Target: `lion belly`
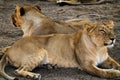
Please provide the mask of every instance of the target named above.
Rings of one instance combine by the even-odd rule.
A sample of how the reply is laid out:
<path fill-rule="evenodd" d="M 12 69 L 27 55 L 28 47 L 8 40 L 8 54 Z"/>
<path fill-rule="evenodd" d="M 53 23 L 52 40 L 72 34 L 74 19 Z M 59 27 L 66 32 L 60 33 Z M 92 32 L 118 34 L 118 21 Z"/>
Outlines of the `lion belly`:
<path fill-rule="evenodd" d="M 69 36 L 65 37 L 67 36 L 61 34 L 60 36 L 56 36 L 52 37 L 49 41 L 49 43 L 47 43 L 47 46 L 45 48 L 48 54 L 48 62 L 51 64 L 57 64 L 59 68 L 60 67 L 78 67 L 78 63 L 77 63 L 75 55 L 74 50 L 72 43 L 71 43 L 69 38 L 71 37 Z"/>
<path fill-rule="evenodd" d="M 48 61 L 49 63 L 55 65 L 56 63 L 58 67 L 78 67 L 78 65 L 75 55 L 74 51 L 69 47 L 66 47 L 66 45 L 62 44 L 58 44 L 60 45 L 56 45 L 60 47 L 59 48 L 55 48 L 56 46 L 52 46 L 52 44 L 49 48 L 48 50 L 47 48 L 48 56 Z M 64 45 L 64 46 L 61 47 L 61 45 Z"/>
<path fill-rule="evenodd" d="M 78 67 L 79 67 L 79 66 L 75 59 L 71 59 L 69 58 L 65 59 L 64 57 L 54 56 L 55 57 L 51 56 L 53 57 L 48 57 L 48 63 L 55 65 L 57 64 L 58 67 L 63 67 L 68 68 L 72 67 L 70 68 Z"/>

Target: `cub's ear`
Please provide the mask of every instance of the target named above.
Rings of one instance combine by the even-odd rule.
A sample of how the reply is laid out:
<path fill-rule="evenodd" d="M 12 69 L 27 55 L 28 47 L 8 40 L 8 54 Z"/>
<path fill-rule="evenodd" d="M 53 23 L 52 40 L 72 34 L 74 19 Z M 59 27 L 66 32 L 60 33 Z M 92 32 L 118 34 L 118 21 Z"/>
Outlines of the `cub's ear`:
<path fill-rule="evenodd" d="M 37 5 L 35 5 L 36 8 L 41 11 L 41 8 Z"/>
<path fill-rule="evenodd" d="M 20 16 L 23 16 L 25 13 L 25 11 L 23 7 L 21 7 L 20 10 Z"/>

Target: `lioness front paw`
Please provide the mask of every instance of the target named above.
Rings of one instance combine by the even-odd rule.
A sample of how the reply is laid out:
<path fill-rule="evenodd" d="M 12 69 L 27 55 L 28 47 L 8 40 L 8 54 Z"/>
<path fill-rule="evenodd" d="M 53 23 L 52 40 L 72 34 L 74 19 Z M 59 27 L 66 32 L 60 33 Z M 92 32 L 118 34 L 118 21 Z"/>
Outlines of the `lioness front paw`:
<path fill-rule="evenodd" d="M 40 80 L 41 79 L 41 75 L 39 74 L 37 74 L 33 76 L 33 80 Z"/>
<path fill-rule="evenodd" d="M 33 77 L 29 76 L 31 75 L 27 75 L 26 77 L 27 79 L 31 79 L 32 78 L 32 79 L 33 80 L 41 80 L 41 75 L 39 74 L 34 74 Z"/>

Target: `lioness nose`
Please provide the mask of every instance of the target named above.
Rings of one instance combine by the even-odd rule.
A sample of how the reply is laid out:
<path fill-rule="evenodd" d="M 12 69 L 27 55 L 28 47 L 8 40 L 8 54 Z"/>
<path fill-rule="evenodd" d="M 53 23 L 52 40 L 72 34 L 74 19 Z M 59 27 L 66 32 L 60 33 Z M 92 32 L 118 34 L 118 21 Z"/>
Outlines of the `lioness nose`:
<path fill-rule="evenodd" d="M 115 38 L 116 37 L 113 37 L 109 38 L 113 41 Z"/>

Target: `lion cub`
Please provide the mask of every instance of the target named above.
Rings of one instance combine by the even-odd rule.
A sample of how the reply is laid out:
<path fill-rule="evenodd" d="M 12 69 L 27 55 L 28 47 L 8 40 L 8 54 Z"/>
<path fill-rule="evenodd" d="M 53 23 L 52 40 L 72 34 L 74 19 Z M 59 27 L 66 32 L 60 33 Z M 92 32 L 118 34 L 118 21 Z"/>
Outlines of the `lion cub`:
<path fill-rule="evenodd" d="M 108 55 L 107 47 L 110 47 L 114 45 L 115 41 L 115 36 L 113 30 L 114 26 L 113 21 L 109 21 L 107 22 L 100 22 L 88 24 L 87 23 L 83 25 L 84 29 L 72 34 L 53 34 L 47 35 L 31 36 L 27 36 L 22 38 L 17 41 L 9 48 L 6 51 L 0 62 L 0 74 L 4 77 L 9 80 L 16 80 L 16 78 L 9 76 L 4 72 L 4 69 L 7 62 L 11 63 L 11 64 L 19 69 L 16 70 L 16 74 L 24 76 L 28 76 L 34 79 L 38 79 L 40 80 L 40 74 L 29 72 L 39 65 L 44 64 L 50 63 L 51 64 L 56 64 L 60 67 L 64 67 L 66 68 L 70 67 L 71 68 L 75 67 L 79 67 L 83 70 L 89 73 L 100 77 L 109 78 L 113 78 L 120 77 L 120 67 L 119 63 L 118 63 Z M 101 65 L 101 64 L 106 67 L 111 67 L 111 69 L 102 69 L 96 66 Z"/>

